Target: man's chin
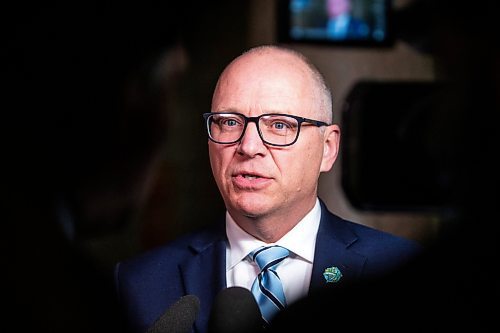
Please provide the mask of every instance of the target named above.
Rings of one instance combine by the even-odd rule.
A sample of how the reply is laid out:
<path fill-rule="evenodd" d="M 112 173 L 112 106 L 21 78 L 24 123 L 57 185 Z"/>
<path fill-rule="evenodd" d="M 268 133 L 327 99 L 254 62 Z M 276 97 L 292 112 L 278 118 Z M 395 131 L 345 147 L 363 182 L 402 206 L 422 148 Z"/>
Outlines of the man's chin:
<path fill-rule="evenodd" d="M 270 207 L 269 200 L 260 199 L 258 200 L 252 199 L 254 200 L 241 200 L 235 204 L 235 208 L 241 215 L 252 219 L 256 219 L 265 215 L 270 211 Z"/>

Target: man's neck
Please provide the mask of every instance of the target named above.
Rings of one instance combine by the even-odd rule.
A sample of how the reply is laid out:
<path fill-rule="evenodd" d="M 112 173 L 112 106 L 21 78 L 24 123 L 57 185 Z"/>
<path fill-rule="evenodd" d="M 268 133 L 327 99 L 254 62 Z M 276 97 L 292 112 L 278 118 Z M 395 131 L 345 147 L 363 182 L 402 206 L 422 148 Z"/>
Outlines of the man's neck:
<path fill-rule="evenodd" d="M 237 212 L 230 212 L 231 215 L 236 223 L 244 230 L 256 238 L 268 243 L 275 243 L 291 230 L 312 210 L 316 202 L 316 197 L 312 202 L 292 210 L 277 211 L 272 214 L 255 217 L 256 216 L 249 217 Z"/>

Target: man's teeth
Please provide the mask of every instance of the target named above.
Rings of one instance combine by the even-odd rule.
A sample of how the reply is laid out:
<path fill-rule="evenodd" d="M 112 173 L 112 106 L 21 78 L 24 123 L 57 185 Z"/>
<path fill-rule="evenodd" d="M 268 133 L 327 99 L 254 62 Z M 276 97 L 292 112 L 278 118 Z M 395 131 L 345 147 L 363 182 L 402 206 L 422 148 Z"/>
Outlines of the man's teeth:
<path fill-rule="evenodd" d="M 246 179 L 252 180 L 260 177 L 257 176 L 251 175 L 244 175 L 242 176 Z"/>

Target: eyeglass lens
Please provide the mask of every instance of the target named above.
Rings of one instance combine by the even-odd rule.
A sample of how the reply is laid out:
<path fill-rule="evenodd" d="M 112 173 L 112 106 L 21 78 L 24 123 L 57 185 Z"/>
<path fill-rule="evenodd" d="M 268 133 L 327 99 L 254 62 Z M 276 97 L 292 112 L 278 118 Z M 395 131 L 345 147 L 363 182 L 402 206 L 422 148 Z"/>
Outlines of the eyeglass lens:
<path fill-rule="evenodd" d="M 284 115 L 266 115 L 259 118 L 258 124 L 258 128 L 262 139 L 270 144 L 283 145 L 289 144 L 295 141 L 299 131 L 299 122 L 295 118 Z M 209 133 L 212 139 L 221 143 L 232 143 L 240 140 L 246 127 L 246 120 L 243 116 L 236 114 L 221 114 L 211 115 L 208 119 L 209 128 Z"/>

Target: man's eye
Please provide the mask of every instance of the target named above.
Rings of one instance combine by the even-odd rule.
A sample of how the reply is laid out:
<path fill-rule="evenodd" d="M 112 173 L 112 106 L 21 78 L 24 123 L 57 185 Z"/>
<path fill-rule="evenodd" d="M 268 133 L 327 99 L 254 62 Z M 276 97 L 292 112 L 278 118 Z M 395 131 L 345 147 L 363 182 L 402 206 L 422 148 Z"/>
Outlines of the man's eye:
<path fill-rule="evenodd" d="M 285 128 L 289 127 L 286 123 L 282 122 L 274 122 L 272 125 L 273 128 L 278 130 L 287 129 Z"/>
<path fill-rule="evenodd" d="M 232 127 L 233 126 L 239 125 L 238 124 L 238 122 L 236 120 L 232 119 L 227 119 L 223 121 L 223 125 Z"/>

